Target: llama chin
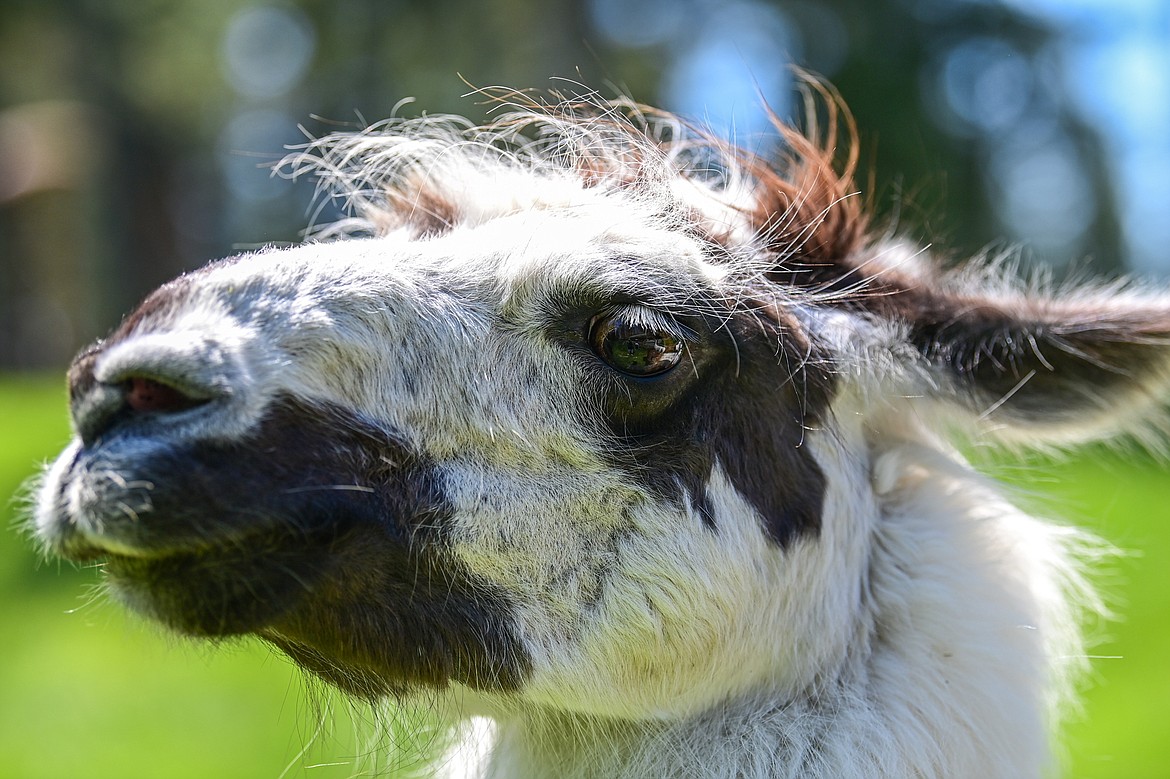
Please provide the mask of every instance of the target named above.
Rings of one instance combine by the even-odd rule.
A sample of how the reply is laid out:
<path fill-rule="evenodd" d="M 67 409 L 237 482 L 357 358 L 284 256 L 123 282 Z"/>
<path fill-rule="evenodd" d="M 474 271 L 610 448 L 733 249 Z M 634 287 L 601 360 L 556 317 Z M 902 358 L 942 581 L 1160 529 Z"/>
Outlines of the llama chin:
<path fill-rule="evenodd" d="M 42 479 L 34 525 L 49 552 L 73 560 L 103 559 L 114 594 L 131 607 L 191 636 L 258 635 L 312 673 L 358 697 L 446 695 L 465 718 L 471 774 L 488 777 L 1037 776 L 1050 767 L 1049 739 L 1085 658 L 1077 620 L 1097 603 L 1079 562 L 1090 538 L 1017 509 L 998 485 L 969 468 L 955 447 L 964 437 L 1046 448 L 1126 434 L 1162 438 L 1170 389 L 1170 295 L 1130 285 L 1052 289 L 1006 282 L 1005 262 L 979 261 L 945 272 L 921 249 L 873 228 L 852 183 L 857 162 L 851 121 L 826 89 L 827 130 L 811 137 L 779 124 L 785 151 L 769 161 L 691 130 L 674 117 L 621 103 L 524 108 L 486 128 L 437 117 L 398 121 L 313 143 L 284 166 L 345 197 L 353 216 L 299 247 L 265 250 L 214 263 L 158 289 L 106 339 L 79 355 L 68 375 L 76 439 Z"/>

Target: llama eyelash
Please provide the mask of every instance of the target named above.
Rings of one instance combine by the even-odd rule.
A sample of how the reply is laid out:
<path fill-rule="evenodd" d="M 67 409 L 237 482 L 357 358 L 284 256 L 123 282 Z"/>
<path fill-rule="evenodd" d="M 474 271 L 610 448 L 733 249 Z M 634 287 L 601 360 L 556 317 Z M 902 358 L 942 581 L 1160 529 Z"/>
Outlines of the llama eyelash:
<path fill-rule="evenodd" d="M 663 332 L 682 342 L 695 342 L 699 337 L 696 332 L 680 323 L 675 317 L 669 316 L 646 306 L 623 304 L 604 308 L 595 316 L 616 316 L 625 319 L 629 322 L 649 329 Z"/>

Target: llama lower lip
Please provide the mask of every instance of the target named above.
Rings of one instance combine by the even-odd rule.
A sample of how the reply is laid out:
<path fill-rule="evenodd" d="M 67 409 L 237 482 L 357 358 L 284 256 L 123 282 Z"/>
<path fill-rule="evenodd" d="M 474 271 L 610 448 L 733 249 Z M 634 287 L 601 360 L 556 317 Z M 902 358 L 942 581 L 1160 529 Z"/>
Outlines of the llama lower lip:
<path fill-rule="evenodd" d="M 148 557 L 104 553 L 104 568 L 115 593 L 133 609 L 161 621 L 180 632 L 197 636 L 228 636 L 256 631 L 294 609 L 331 568 L 327 554 L 311 554 L 303 537 L 293 544 L 286 538 L 251 538 L 245 543 L 152 555 Z M 261 554 L 246 550 L 265 550 Z"/>
<path fill-rule="evenodd" d="M 51 544 L 51 551 L 56 555 L 75 563 L 84 563 L 102 560 L 120 559 L 130 561 L 156 560 L 188 551 L 180 548 L 171 549 L 138 547 L 115 539 L 107 535 L 86 533 L 74 527 L 71 531 L 54 540 Z"/>
<path fill-rule="evenodd" d="M 111 554 L 110 550 L 93 543 L 88 539 L 78 534 L 71 534 L 59 537 L 46 544 L 46 548 L 54 555 L 75 563 L 88 563 L 97 560 L 103 560 Z"/>

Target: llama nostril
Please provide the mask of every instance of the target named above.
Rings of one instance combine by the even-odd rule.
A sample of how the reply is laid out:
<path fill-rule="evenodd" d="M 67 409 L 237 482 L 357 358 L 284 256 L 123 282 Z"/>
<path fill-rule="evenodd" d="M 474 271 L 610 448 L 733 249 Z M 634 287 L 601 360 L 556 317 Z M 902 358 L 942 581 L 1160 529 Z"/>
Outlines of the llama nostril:
<path fill-rule="evenodd" d="M 123 395 L 126 405 L 134 412 L 177 413 L 209 402 L 207 398 L 194 397 L 172 386 L 153 379 L 142 377 L 131 377 L 123 382 Z"/>
<path fill-rule="evenodd" d="M 211 402 L 217 395 L 202 388 L 191 389 L 144 376 L 130 374 L 111 381 L 90 380 L 87 387 L 81 383 L 76 384 L 71 403 L 75 427 L 83 442 L 90 445 L 107 433 L 136 417 L 164 417 L 199 407 Z"/>

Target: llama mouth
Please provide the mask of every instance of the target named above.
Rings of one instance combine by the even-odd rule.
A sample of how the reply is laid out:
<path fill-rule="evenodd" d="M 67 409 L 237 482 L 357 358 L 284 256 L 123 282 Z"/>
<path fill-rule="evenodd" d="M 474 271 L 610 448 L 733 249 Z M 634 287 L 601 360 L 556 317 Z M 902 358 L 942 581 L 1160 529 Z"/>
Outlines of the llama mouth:
<path fill-rule="evenodd" d="M 515 690 L 529 673 L 529 661 L 510 628 L 508 601 L 484 582 L 474 581 L 451 560 L 439 557 L 418 558 L 417 551 L 382 533 L 370 533 L 368 527 L 354 526 L 343 532 L 309 538 L 296 534 L 250 538 L 247 544 L 147 557 L 105 554 L 104 566 L 113 594 L 130 608 L 188 636 L 214 639 L 253 634 L 269 642 L 306 670 L 348 693 L 367 698 L 402 694 L 419 687 L 442 688 L 453 680 L 474 688 Z"/>
<path fill-rule="evenodd" d="M 272 643 L 309 672 L 356 695 L 392 694 L 415 686 L 442 687 L 453 680 L 474 687 L 515 690 L 529 672 L 529 660 L 509 621 L 512 607 L 504 592 L 477 578 L 448 553 L 442 539 L 453 512 L 439 470 L 392 431 L 342 409 L 282 397 L 274 400 L 249 434 L 231 439 L 113 435 L 93 447 L 76 446 L 46 480 L 37 532 L 50 552 L 77 561 L 100 562 L 113 595 L 133 610 L 185 635 L 212 639 L 253 634 Z"/>
<path fill-rule="evenodd" d="M 113 592 L 132 609 L 161 622 L 180 633 L 202 637 L 221 637 L 253 633 L 280 619 L 317 593 L 335 566 L 329 550 L 336 540 L 326 537 L 311 539 L 295 534 L 258 534 L 223 545 L 140 555 L 128 555 L 104 551 L 97 554 Z"/>
<path fill-rule="evenodd" d="M 255 632 L 316 597 L 354 545 L 350 539 L 388 535 L 389 545 L 409 544 L 411 519 L 431 517 L 441 500 L 432 474 L 399 445 L 393 434 L 320 407 L 278 399 L 250 435 L 233 441 L 136 435 L 131 431 L 117 431 L 90 446 L 78 441 L 46 477 L 40 496 L 45 508 L 37 519 L 37 531 L 48 553 L 79 563 L 98 563 L 105 571 L 113 593 L 133 609 L 190 636 L 219 636 Z M 322 462 L 320 451 L 330 451 L 334 457 Z M 288 452 L 287 458 L 272 458 L 271 452 Z"/>
<path fill-rule="evenodd" d="M 111 565 L 138 566 L 164 564 L 169 560 L 190 556 L 214 555 L 235 545 L 250 543 L 251 536 L 234 539 L 211 539 L 197 544 L 185 539 L 168 542 L 164 539 L 152 538 L 148 544 L 141 538 L 121 538 L 117 534 L 82 527 L 91 524 L 101 527 L 101 521 L 79 522 L 67 519 L 62 521 L 53 538 L 45 541 L 46 550 L 54 556 L 79 564 L 95 563 L 107 567 Z"/>

